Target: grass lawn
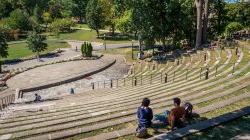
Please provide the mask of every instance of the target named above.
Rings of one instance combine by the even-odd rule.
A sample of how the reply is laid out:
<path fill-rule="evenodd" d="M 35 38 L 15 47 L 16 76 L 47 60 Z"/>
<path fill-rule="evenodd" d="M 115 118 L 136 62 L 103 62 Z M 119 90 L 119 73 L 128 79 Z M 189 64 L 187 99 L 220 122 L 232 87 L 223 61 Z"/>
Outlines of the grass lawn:
<path fill-rule="evenodd" d="M 83 28 L 90 29 L 88 25 L 86 24 L 77 24 L 75 27 Z"/>
<path fill-rule="evenodd" d="M 76 30 L 75 32 L 69 33 L 64 33 L 60 34 L 58 38 L 56 39 L 65 40 L 78 40 L 82 41 L 99 42 L 105 42 L 101 39 L 99 39 L 95 36 L 97 36 L 96 31 L 92 30 L 93 31 L 85 30 Z M 131 41 L 131 39 L 116 39 L 112 40 L 110 39 L 106 39 L 106 43 L 108 44 L 125 43 L 130 43 Z M 54 38 L 52 35 L 50 38 Z M 102 32 L 101 32 L 99 33 L 104 33 Z"/>
<path fill-rule="evenodd" d="M 26 43 L 19 43 L 17 44 L 12 44 L 7 47 L 9 47 L 8 50 L 9 54 L 8 58 L 4 59 L 6 60 L 9 60 L 21 58 L 30 56 L 34 55 L 28 48 Z M 48 41 L 48 49 L 46 51 L 42 52 L 44 54 L 52 51 L 58 48 L 65 48 L 70 46 L 67 43 L 54 41 Z"/>

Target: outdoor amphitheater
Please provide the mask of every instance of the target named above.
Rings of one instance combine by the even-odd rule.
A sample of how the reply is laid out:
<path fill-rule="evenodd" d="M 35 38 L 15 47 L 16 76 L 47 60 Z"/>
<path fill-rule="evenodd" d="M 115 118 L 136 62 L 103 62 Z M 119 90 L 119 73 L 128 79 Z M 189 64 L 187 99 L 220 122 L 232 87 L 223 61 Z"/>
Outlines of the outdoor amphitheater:
<path fill-rule="evenodd" d="M 193 112 L 199 115 L 189 121 L 185 127 L 172 131 L 166 126 L 158 125 L 148 130 L 149 135 L 147 139 L 200 139 L 204 132 L 207 138 L 211 128 L 236 121 L 244 116 L 249 118 L 250 109 L 249 105 L 250 101 L 250 46 L 241 41 L 237 47 L 223 48 L 204 48 L 196 50 L 170 52 L 165 56 L 167 61 L 142 60 L 138 60 L 128 66 L 123 57 L 116 55 L 104 55 L 92 60 L 83 60 L 76 57 L 65 60 L 59 62 L 54 60 L 47 65 L 36 65 L 28 64 L 26 68 L 22 68 L 17 69 L 13 66 L 9 66 L 13 74 L 6 84 L 10 87 L 2 92 L 0 103 L 1 114 L 0 125 L 0 139 L 25 139 L 30 140 L 63 139 L 99 140 L 108 139 L 140 139 L 135 136 L 135 131 L 138 124 L 136 114 L 137 107 L 141 105 L 141 100 L 146 97 L 151 100 L 151 106 L 154 114 L 160 114 L 166 110 L 170 110 L 173 107 L 172 102 L 173 97 L 178 97 L 184 102 L 190 102 L 194 107 Z M 40 94 L 43 100 L 42 102 L 32 102 L 35 93 Z M 71 86 L 75 90 L 74 94 L 66 92 Z M 92 77 L 100 77 L 101 74 L 104 78 L 96 79 Z M 110 75 L 118 75 L 115 77 L 110 77 Z M 246 129 L 250 130 L 249 125 Z"/>

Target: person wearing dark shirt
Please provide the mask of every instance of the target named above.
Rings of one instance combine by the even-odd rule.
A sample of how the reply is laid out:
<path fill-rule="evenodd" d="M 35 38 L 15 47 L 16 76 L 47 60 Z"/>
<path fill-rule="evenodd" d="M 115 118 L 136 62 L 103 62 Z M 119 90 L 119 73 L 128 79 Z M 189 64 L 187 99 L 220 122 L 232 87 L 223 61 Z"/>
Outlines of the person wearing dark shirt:
<path fill-rule="evenodd" d="M 181 106 L 180 107 L 181 101 L 179 98 L 174 98 L 173 101 L 174 101 L 174 105 L 175 107 L 171 110 L 169 115 L 168 118 L 168 122 L 171 128 L 171 130 L 174 130 L 174 127 L 179 127 L 183 126 L 185 119 L 185 108 Z"/>
<path fill-rule="evenodd" d="M 153 118 L 153 112 L 151 108 L 149 107 L 150 103 L 150 100 L 148 98 L 144 98 L 140 107 L 138 107 L 137 114 L 139 124 L 139 128 L 142 127 L 143 127 L 147 128 L 151 126 L 152 122 L 151 122 Z"/>
<path fill-rule="evenodd" d="M 41 96 L 37 94 L 35 94 L 35 98 L 34 102 L 40 102 L 41 100 Z"/>

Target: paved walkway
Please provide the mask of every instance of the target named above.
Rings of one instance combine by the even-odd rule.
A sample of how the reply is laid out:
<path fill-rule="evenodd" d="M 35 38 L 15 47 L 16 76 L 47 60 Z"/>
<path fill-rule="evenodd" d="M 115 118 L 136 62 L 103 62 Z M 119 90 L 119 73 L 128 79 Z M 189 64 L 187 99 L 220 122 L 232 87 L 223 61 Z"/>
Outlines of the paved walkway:
<path fill-rule="evenodd" d="M 131 47 L 131 43 L 121 43 L 117 44 L 106 44 L 106 48 L 108 49 L 121 48 L 127 47 Z M 69 40 L 67 41 L 71 46 L 71 48 L 75 50 L 77 46 L 77 49 L 80 49 L 82 44 L 86 41 Z M 93 46 L 94 50 L 98 50 L 105 49 L 103 43 L 97 42 L 91 42 Z M 138 44 L 134 42 L 134 45 L 136 45 Z"/>
<path fill-rule="evenodd" d="M 77 52 L 69 48 L 65 48 L 67 49 L 60 49 L 64 51 L 63 52 L 57 55 L 52 56 L 48 57 L 41 57 L 41 61 L 39 62 L 38 63 L 37 59 L 34 59 L 21 62 L 8 64 L 3 65 L 3 70 L 8 70 L 20 68 L 31 67 L 36 65 L 40 65 L 41 64 L 55 61 L 62 60 L 74 57 L 81 54 L 79 53 L 81 52 Z"/>

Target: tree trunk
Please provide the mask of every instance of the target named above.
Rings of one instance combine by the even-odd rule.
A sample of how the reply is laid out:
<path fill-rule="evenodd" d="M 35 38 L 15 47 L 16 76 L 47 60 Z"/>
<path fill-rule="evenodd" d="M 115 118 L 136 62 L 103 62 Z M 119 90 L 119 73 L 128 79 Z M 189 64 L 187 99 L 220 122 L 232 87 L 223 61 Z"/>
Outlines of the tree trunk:
<path fill-rule="evenodd" d="M 203 0 L 195 0 L 197 11 L 197 26 L 196 41 L 196 45 L 195 47 L 197 48 L 201 46 L 202 44 L 202 10 Z"/>
<path fill-rule="evenodd" d="M 115 30 L 115 25 L 113 23 L 111 29 L 112 27 L 112 35 L 114 38 Z"/>
<path fill-rule="evenodd" d="M 134 39 L 136 39 L 137 35 L 137 30 L 134 34 Z"/>
<path fill-rule="evenodd" d="M 208 14 L 209 4 L 209 0 L 205 0 L 204 15 L 203 26 L 202 39 L 202 43 L 206 43 L 207 41 L 207 30 L 208 22 L 208 18 L 209 12 Z"/>
<path fill-rule="evenodd" d="M 80 19 L 79 23 L 82 24 L 83 22 L 83 17 L 81 16 L 79 16 L 79 21 Z"/>
<path fill-rule="evenodd" d="M 218 20 L 217 18 L 218 26 L 217 24 L 218 27 L 217 28 L 218 36 L 221 32 L 221 16 L 222 8 L 222 4 L 221 0 L 218 0 L 218 6 L 219 4 L 218 9 Z"/>
<path fill-rule="evenodd" d="M 38 51 L 37 54 L 37 61 L 40 61 L 40 56 Z"/>
<path fill-rule="evenodd" d="M 96 30 L 97 36 L 99 39 L 99 30 L 98 29 Z"/>

